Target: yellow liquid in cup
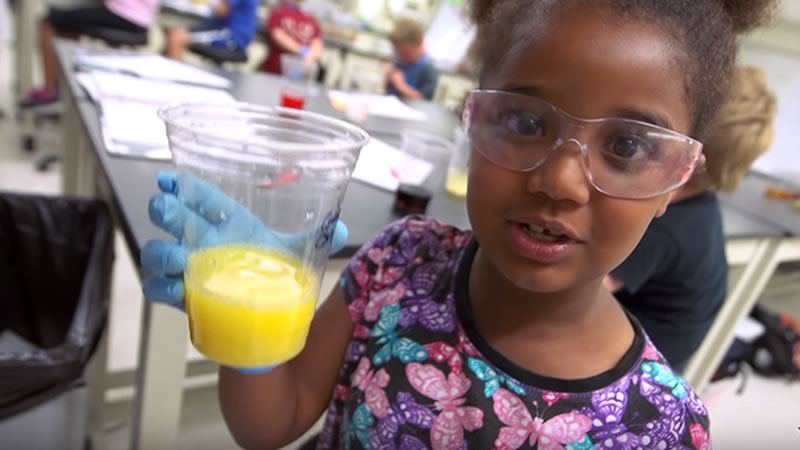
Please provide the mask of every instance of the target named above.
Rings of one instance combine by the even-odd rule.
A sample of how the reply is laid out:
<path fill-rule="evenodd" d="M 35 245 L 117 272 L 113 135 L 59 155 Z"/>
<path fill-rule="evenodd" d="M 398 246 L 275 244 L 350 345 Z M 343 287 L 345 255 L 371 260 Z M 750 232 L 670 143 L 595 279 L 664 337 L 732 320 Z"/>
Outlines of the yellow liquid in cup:
<path fill-rule="evenodd" d="M 319 286 L 318 277 L 302 266 L 299 260 L 280 253 L 242 245 L 227 245 L 196 251 L 190 256 L 185 274 L 186 297 L 192 342 L 199 351 L 212 360 L 226 366 L 238 368 L 252 368 L 283 363 L 300 353 L 304 346 L 315 309 Z"/>
<path fill-rule="evenodd" d="M 451 194 L 458 197 L 465 197 L 467 193 L 468 177 L 467 173 L 461 170 L 449 168 L 446 183 L 446 190 Z"/>

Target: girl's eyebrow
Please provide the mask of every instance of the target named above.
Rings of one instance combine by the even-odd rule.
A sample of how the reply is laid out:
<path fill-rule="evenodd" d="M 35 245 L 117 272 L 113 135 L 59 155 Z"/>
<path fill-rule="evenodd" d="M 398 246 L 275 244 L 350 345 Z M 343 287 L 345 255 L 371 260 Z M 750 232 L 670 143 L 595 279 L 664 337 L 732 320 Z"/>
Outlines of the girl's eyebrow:
<path fill-rule="evenodd" d="M 647 123 L 671 130 L 673 130 L 673 128 L 666 116 L 653 112 L 642 111 L 630 108 L 620 108 L 612 112 L 612 116 L 622 118 L 635 120 L 641 122 Z"/>

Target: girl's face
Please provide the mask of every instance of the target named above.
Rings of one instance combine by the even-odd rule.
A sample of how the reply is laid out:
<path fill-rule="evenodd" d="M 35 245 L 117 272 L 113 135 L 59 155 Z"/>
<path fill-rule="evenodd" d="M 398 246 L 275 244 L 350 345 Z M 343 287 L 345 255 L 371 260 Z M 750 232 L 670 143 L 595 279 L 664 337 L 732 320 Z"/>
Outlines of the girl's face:
<path fill-rule="evenodd" d="M 571 289 L 602 278 L 625 259 L 635 248 L 651 220 L 664 213 L 672 194 L 642 200 L 615 199 L 596 190 L 585 175 L 580 149 L 575 143 L 567 142 L 552 153 L 540 167 L 528 172 L 507 170 L 489 161 L 473 149 L 470 170 L 468 201 L 469 216 L 476 236 L 488 261 L 514 285 L 527 291 L 549 293 Z M 572 10 L 560 13 L 535 40 L 510 52 L 503 65 L 484 79 L 482 88 L 524 93 L 546 101 L 574 116 L 589 119 L 608 117 L 630 118 L 646 122 L 657 117 L 657 124 L 687 135 L 691 127 L 683 73 L 678 69 L 676 47 L 664 31 L 643 22 L 626 21 L 609 15 Z M 542 228 L 570 237 L 567 241 L 549 242 L 549 236 L 542 236 Z"/>

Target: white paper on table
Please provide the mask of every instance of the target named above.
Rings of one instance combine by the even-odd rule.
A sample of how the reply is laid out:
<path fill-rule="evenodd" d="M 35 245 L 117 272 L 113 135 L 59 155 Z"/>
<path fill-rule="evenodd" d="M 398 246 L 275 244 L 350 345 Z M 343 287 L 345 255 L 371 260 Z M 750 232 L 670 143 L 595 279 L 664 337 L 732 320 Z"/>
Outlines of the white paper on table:
<path fill-rule="evenodd" d="M 76 64 L 79 68 L 101 70 L 122 73 L 148 79 L 178 82 L 208 86 L 219 88 L 230 88 L 232 84 L 230 80 L 193 66 L 169 59 L 159 55 L 103 55 L 85 54 L 76 57 Z"/>
<path fill-rule="evenodd" d="M 91 73 L 85 72 L 80 72 L 75 75 L 76 79 L 79 84 L 86 92 L 93 101 L 98 102 L 101 97 L 93 78 Z"/>
<path fill-rule="evenodd" d="M 92 83 L 99 96 L 104 99 L 109 98 L 126 99 L 162 105 L 179 102 L 188 101 L 200 103 L 223 103 L 236 101 L 229 93 L 223 90 L 193 85 L 183 84 L 160 80 L 145 79 L 113 72 L 95 71 L 89 73 L 92 79 Z"/>
<path fill-rule="evenodd" d="M 353 179 L 390 191 L 397 191 L 400 182 L 418 185 L 423 183 L 433 169 L 433 164 L 429 162 L 412 156 L 380 140 L 372 138 L 368 144 L 362 149 L 353 174 Z"/>
<path fill-rule="evenodd" d="M 346 111 L 350 102 L 361 102 L 366 104 L 369 115 L 388 118 L 411 121 L 423 121 L 427 119 L 427 115 L 423 112 L 414 109 L 404 103 L 394 96 L 344 92 L 346 91 L 329 91 L 329 100 L 334 108 L 342 111 Z"/>
<path fill-rule="evenodd" d="M 113 141 L 127 144 L 157 147 L 166 147 L 168 143 L 164 123 L 157 115 L 158 105 L 113 99 L 104 99 L 100 101 L 101 113 L 101 119 L 103 127 L 103 133 L 108 135 Z"/>
<path fill-rule="evenodd" d="M 109 152 L 114 154 L 141 157 L 151 159 L 167 159 L 171 158 L 164 124 L 157 114 L 159 108 L 167 104 L 188 101 L 207 103 L 222 103 L 236 101 L 229 93 L 221 90 L 164 81 L 143 79 L 118 73 L 95 71 L 81 74 L 79 81 L 90 94 L 100 108 L 103 139 Z"/>

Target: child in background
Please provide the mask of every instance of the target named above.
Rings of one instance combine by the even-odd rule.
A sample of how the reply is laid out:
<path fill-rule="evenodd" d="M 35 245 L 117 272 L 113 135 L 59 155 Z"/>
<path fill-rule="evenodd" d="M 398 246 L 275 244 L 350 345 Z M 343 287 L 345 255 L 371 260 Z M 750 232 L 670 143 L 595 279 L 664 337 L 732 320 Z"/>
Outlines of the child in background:
<path fill-rule="evenodd" d="M 665 214 L 651 223 L 634 252 L 612 272 L 608 283 L 622 304 L 639 319 L 650 337 L 675 370 L 682 371 L 712 325 L 726 297 L 728 267 L 725 254 L 725 242 L 719 205 L 715 192 L 733 192 L 757 158 L 770 148 L 773 138 L 773 126 L 777 103 L 768 87 L 765 73 L 758 67 L 741 67 L 735 74 L 728 99 L 708 137 L 704 142 L 705 167 L 677 192 Z"/>
<path fill-rule="evenodd" d="M 299 0 L 281 0 L 276 8 L 272 11 L 267 23 L 269 53 L 261 68 L 265 72 L 282 75 L 281 54 L 294 54 L 303 57 L 305 66 L 310 68 L 318 62 L 324 48 L 322 37 L 321 27 L 314 17 L 303 11 L 299 5 Z"/>
<path fill-rule="evenodd" d="M 463 116 L 472 147 L 467 204 L 472 232 L 415 216 L 391 225 L 358 252 L 342 275 L 341 283 L 317 310 L 304 351 L 290 362 L 254 373 L 222 367 L 219 380 L 220 402 L 228 426 L 237 442 L 244 448 L 280 448 L 301 436 L 327 410 L 327 418 L 316 448 L 419 449 L 594 449 L 710 449 L 708 412 L 694 391 L 672 371 L 639 324 L 602 284 L 605 277 L 631 253 L 653 219 L 663 214 L 677 189 L 686 183 L 702 161 L 702 144 L 690 136 L 702 137 L 723 100 L 733 69 L 739 35 L 766 21 L 775 2 L 763 0 L 602 0 L 472 0 L 472 12 L 480 48 L 480 88 L 469 95 Z M 143 267 L 154 275 L 144 283 L 147 298 L 179 306 L 183 303 L 182 268 L 186 251 L 176 242 L 154 241 L 142 249 Z M 152 220 L 181 239 L 185 220 L 208 211 L 178 200 L 175 181 L 166 180 L 150 203 Z M 203 227 L 216 234 L 225 227 L 218 216 Z"/>
<path fill-rule="evenodd" d="M 51 8 L 47 16 L 42 22 L 39 35 L 39 43 L 43 66 L 45 85 L 26 94 L 20 102 L 21 107 L 35 107 L 55 103 L 58 99 L 58 81 L 59 71 L 53 43 L 56 37 L 65 37 L 76 38 L 89 28 L 98 27 L 130 32 L 146 33 L 158 15 L 158 0 L 105 0 L 102 4 L 78 7 L 70 9 Z"/>
<path fill-rule="evenodd" d="M 390 37 L 396 56 L 396 61 L 393 68 L 387 76 L 387 93 L 405 99 L 424 99 L 431 100 L 434 95 L 438 80 L 438 71 L 429 58 L 425 55 L 424 40 L 424 30 L 420 24 L 410 19 L 400 19 L 395 22 L 395 27 Z"/>
<path fill-rule="evenodd" d="M 182 60 L 186 50 L 190 44 L 202 44 L 234 51 L 246 52 L 247 48 L 255 35 L 258 26 L 257 13 L 260 0 L 219 0 L 214 9 L 214 17 L 207 22 L 188 30 L 184 28 L 176 28 L 168 31 L 166 55 L 172 59 Z"/>

